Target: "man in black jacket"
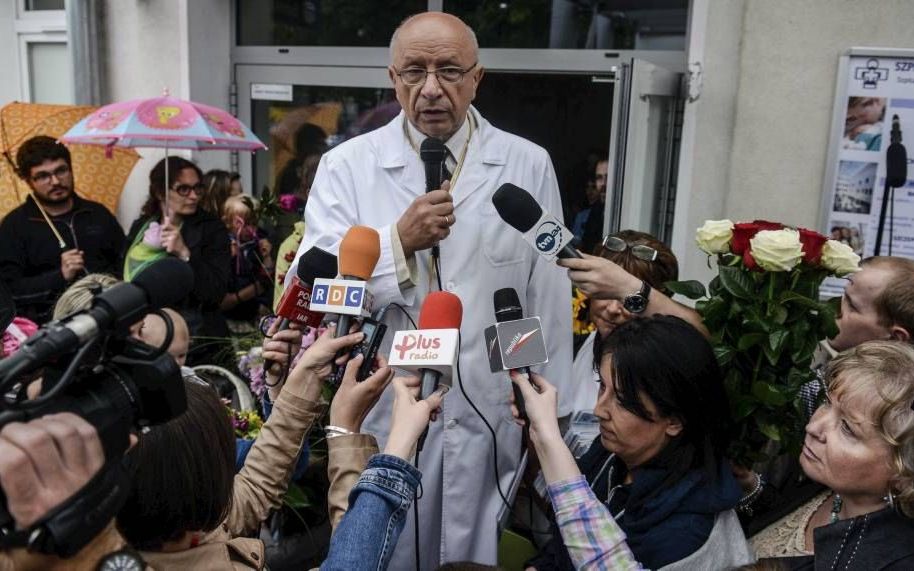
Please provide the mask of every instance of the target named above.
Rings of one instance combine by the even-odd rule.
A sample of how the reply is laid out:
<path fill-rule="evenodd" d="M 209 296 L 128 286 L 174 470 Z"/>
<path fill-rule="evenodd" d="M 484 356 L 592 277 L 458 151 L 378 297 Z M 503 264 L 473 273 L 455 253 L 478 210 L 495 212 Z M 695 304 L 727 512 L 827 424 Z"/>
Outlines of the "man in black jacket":
<path fill-rule="evenodd" d="M 119 258 L 124 245 L 124 232 L 114 217 L 103 205 L 75 196 L 70 151 L 50 137 L 36 136 L 21 144 L 16 157 L 18 173 L 32 191 L 24 203 L 9 213 L 0 224 L 0 278 L 10 289 L 19 314 L 41 324 L 49 320 L 55 300 L 72 282 L 88 273 L 99 272 L 120 276 Z M 39 204 L 49 217 L 66 244 L 63 248 L 39 211 Z"/>

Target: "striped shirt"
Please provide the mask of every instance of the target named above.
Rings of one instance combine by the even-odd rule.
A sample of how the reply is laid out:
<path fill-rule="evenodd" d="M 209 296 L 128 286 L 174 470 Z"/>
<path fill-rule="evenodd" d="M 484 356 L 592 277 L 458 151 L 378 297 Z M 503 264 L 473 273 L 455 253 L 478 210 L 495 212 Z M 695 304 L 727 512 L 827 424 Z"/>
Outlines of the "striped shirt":
<path fill-rule="evenodd" d="M 554 510 L 557 523 L 565 546 L 576 569 L 582 569 L 599 571 L 608 570 L 636 570 L 642 568 L 633 555 L 625 541 L 625 535 L 605 505 L 598 500 L 583 475 L 553 483 L 547 488 Z"/>

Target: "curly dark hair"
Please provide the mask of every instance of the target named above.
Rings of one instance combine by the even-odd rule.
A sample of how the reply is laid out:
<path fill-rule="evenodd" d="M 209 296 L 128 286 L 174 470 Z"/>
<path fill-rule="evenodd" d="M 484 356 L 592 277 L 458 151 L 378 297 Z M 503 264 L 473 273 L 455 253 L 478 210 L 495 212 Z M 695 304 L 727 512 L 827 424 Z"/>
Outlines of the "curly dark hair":
<path fill-rule="evenodd" d="M 170 156 L 159 161 L 150 172 L 149 196 L 142 208 L 142 215 L 148 217 L 161 215 L 161 206 L 160 201 L 164 200 L 165 189 L 173 186 L 182 172 L 187 169 L 191 169 L 195 171 L 202 182 L 204 172 L 194 163 L 179 156 Z M 168 180 L 166 185 L 165 174 L 166 159 L 168 166 Z"/>
<path fill-rule="evenodd" d="M 19 148 L 16 155 L 16 162 L 19 176 L 24 180 L 28 180 L 31 174 L 31 169 L 47 161 L 62 159 L 66 162 L 68 166 L 72 166 L 70 152 L 63 144 L 59 143 L 52 137 L 40 135 L 31 138 L 24 142 Z"/>

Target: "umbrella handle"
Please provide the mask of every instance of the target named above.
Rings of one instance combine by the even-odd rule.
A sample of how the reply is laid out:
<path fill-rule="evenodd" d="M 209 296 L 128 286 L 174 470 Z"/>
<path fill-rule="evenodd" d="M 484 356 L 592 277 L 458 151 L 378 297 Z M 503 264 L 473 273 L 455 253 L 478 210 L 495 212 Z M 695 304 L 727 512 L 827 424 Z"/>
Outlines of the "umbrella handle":
<path fill-rule="evenodd" d="M 57 239 L 61 250 L 66 250 L 67 245 L 53 223 L 32 192 L 29 188 L 29 193 L 52 232 Z"/>

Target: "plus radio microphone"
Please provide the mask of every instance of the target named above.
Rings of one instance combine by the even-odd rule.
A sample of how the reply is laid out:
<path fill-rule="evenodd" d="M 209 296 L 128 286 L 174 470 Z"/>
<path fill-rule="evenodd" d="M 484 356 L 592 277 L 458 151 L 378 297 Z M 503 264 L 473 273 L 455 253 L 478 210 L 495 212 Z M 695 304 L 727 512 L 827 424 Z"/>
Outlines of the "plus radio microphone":
<path fill-rule="evenodd" d="M 530 378 L 530 366 L 546 363 L 548 359 L 541 323 L 539 317 L 524 318 L 518 295 L 514 288 L 502 288 L 495 292 L 493 298 L 496 323 L 484 331 L 491 372 L 506 371 L 516 371 Z M 524 399 L 519 388 L 512 383 L 516 405 L 522 418 L 526 419 Z"/>
<path fill-rule="evenodd" d="M 358 304 L 358 309 L 360 314 L 365 292 L 365 283 L 370 279 L 380 257 L 380 238 L 378 233 L 375 229 L 365 226 L 353 226 L 347 232 L 340 243 L 339 252 L 339 272 L 342 281 L 356 283 L 346 284 L 346 290 L 345 297 L 340 304 L 341 308 L 351 305 Z M 348 334 L 351 321 L 351 314 L 341 313 L 337 325 L 335 336 L 340 337 Z"/>
<path fill-rule="evenodd" d="M 448 155 L 448 150 L 446 146 L 440 139 L 429 137 L 424 140 L 420 147 L 420 157 L 424 164 L 426 184 L 426 193 L 440 189 L 444 181 L 445 169 L 445 162 Z M 432 253 L 433 257 L 438 258 L 440 254 L 440 249 L 437 244 L 432 247 Z"/>
<path fill-rule="evenodd" d="M 521 233 L 525 241 L 535 248 L 538 253 L 551 261 L 557 258 L 579 258 L 583 257 L 570 245 L 574 235 L 556 218 L 543 209 L 529 192 L 509 183 L 505 183 L 493 195 L 492 200 L 496 210 L 502 219 Z"/>

